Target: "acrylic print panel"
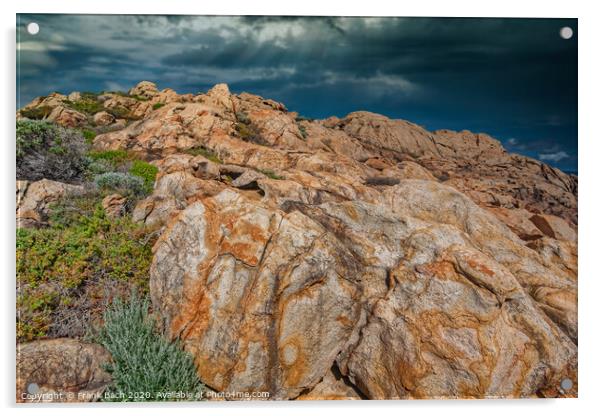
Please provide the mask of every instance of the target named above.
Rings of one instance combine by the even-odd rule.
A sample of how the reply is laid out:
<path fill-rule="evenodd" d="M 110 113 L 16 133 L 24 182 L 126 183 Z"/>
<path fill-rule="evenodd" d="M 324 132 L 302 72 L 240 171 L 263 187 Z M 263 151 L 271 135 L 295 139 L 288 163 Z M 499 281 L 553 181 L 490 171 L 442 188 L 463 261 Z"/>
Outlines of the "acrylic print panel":
<path fill-rule="evenodd" d="M 17 401 L 244 400 L 423 399 L 573 397 L 577 396 L 577 20 L 568 19 L 43 15 L 17 15 L 17 109 L 16 119 L 17 225 Z"/>

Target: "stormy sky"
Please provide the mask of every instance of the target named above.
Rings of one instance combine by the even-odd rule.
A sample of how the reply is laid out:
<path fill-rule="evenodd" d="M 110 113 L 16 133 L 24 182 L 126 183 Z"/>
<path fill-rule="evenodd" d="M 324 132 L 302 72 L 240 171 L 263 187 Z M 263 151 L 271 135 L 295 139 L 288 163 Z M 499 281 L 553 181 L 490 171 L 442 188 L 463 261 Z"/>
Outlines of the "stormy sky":
<path fill-rule="evenodd" d="M 18 73 L 17 106 L 23 106 L 34 97 L 52 92 L 127 90 L 141 80 L 154 81 L 160 89 L 170 87 L 181 93 L 205 91 L 218 82 L 226 82 L 234 93 L 247 91 L 283 102 L 290 109 L 308 117 L 343 116 L 352 111 L 365 110 L 412 121 L 431 130 L 444 128 L 488 133 L 500 140 L 509 151 L 525 154 L 569 171 L 577 171 L 577 19 L 527 19 L 256 17 L 78 15 L 17 15 L 17 65 Z M 29 35 L 24 27 L 31 21 L 40 24 L 38 35 Z M 567 25 L 575 32 L 571 39 L 563 39 L 558 32 Z"/>

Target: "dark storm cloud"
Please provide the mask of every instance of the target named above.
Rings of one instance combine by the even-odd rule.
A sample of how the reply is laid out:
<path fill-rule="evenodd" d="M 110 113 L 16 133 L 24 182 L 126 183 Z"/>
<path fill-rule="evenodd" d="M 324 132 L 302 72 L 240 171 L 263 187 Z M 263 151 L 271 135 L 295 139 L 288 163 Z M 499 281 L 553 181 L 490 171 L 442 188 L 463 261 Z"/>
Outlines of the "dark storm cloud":
<path fill-rule="evenodd" d="M 430 129 L 446 128 L 484 131 L 500 139 L 508 149 L 539 158 L 566 169 L 576 170 L 577 136 L 577 41 L 561 39 L 558 29 L 570 25 L 577 34 L 577 21 L 573 19 L 484 19 L 400 18 L 147 16 L 20 15 L 18 32 L 20 75 L 19 99 L 22 105 L 34 97 L 53 91 L 127 89 L 143 78 L 152 80 L 162 87 L 171 87 L 182 93 L 204 91 L 219 82 L 227 82 L 235 93 L 245 90 L 282 101 L 290 108 L 311 117 L 342 116 L 351 111 L 362 109 L 411 120 Z M 27 35 L 23 27 L 30 21 L 39 22 L 42 31 L 36 36 Z"/>

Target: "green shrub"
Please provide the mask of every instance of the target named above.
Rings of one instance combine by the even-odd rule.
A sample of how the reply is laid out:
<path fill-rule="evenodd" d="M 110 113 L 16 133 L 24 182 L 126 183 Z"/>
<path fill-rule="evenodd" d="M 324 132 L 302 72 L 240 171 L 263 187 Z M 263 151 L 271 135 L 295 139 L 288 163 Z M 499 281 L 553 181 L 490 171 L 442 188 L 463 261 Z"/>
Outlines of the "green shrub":
<path fill-rule="evenodd" d="M 128 109 L 122 106 L 117 106 L 110 108 L 106 108 L 105 111 L 106 111 L 112 115 L 117 119 L 134 119 L 134 117 L 133 117 Z"/>
<path fill-rule="evenodd" d="M 308 135 L 306 129 L 304 125 L 298 124 L 298 127 L 302 137 L 304 138 L 302 139 L 306 139 Z"/>
<path fill-rule="evenodd" d="M 63 127 L 42 121 L 20 120 L 16 122 L 16 173 L 17 179 L 37 180 L 44 178 L 61 181 L 69 181 L 81 179 L 88 163 L 86 156 L 87 146 L 81 131 Z"/>
<path fill-rule="evenodd" d="M 113 164 L 103 159 L 99 159 L 90 162 L 87 167 L 87 171 L 91 180 L 94 176 L 114 171 L 114 167 Z"/>
<path fill-rule="evenodd" d="M 92 144 L 93 141 L 96 136 L 97 135 L 95 131 L 88 129 L 82 129 L 82 132 L 85 142 L 89 144 Z"/>
<path fill-rule="evenodd" d="M 154 111 L 155 110 L 156 110 L 164 106 L 166 104 L 164 103 L 155 103 L 155 105 L 154 103 L 152 107 Z"/>
<path fill-rule="evenodd" d="M 250 120 L 247 114 L 243 112 L 236 112 L 235 116 L 236 116 L 237 121 L 244 124 L 250 124 L 251 121 Z"/>
<path fill-rule="evenodd" d="M 244 141 L 253 143 L 265 146 L 269 146 L 269 143 L 263 139 L 258 130 L 253 124 L 246 124 L 238 122 L 235 126 L 235 128 L 240 138 Z"/>
<path fill-rule="evenodd" d="M 81 92 L 80 95 L 81 99 L 88 100 L 98 100 L 98 98 L 100 94 L 93 92 L 87 91 L 83 91 L 85 92 Z"/>
<path fill-rule="evenodd" d="M 196 156 L 200 155 L 203 156 L 207 159 L 215 163 L 222 164 L 223 162 L 217 155 L 217 154 L 210 150 L 202 147 L 195 147 L 186 150 L 183 152 L 194 156 Z"/>
<path fill-rule="evenodd" d="M 66 198 L 52 207 L 47 228 L 35 229 L 18 229 L 16 241 L 17 303 L 17 337 L 20 342 L 46 336 L 82 336 L 92 317 L 100 318 L 103 300 L 113 292 L 122 293 L 133 286 L 143 293 L 148 292 L 148 274 L 152 258 L 153 232 L 148 229 L 132 222 L 128 216 L 120 218 L 108 218 L 101 205 L 99 195 L 92 194 Z"/>
<path fill-rule="evenodd" d="M 22 116 L 32 120 L 41 120 L 47 117 L 52 112 L 53 108 L 46 106 L 42 106 L 38 107 L 25 109 L 22 109 L 19 111 Z"/>
<path fill-rule="evenodd" d="M 124 150 L 108 150 L 104 151 L 92 151 L 88 153 L 88 157 L 93 161 L 97 161 L 102 160 L 107 162 L 111 164 L 114 169 L 122 165 L 131 158 L 129 154 Z"/>
<path fill-rule="evenodd" d="M 73 109 L 79 112 L 89 115 L 93 115 L 105 109 L 101 102 L 98 101 L 97 96 L 83 95 L 86 94 L 92 94 L 90 93 L 82 93 L 80 99 L 76 101 L 64 100 L 64 104 Z"/>
<path fill-rule="evenodd" d="M 158 168 L 150 163 L 140 160 L 135 160 L 129 170 L 130 174 L 141 178 L 144 182 L 145 192 L 150 193 L 152 192 L 157 173 L 158 173 Z"/>
<path fill-rule="evenodd" d="M 243 141 L 249 142 L 265 146 L 269 146 L 269 142 L 265 141 L 261 135 L 258 128 L 254 125 L 246 113 L 241 112 L 237 112 L 236 115 L 237 122 L 235 125 L 235 129 L 239 136 Z"/>
<path fill-rule="evenodd" d="M 198 378 L 192 356 L 182 349 L 179 342 L 170 342 L 159 334 L 155 327 L 154 322 L 148 314 L 148 301 L 140 299 L 133 293 L 128 302 L 118 300 L 104 312 L 104 325 L 97 336 L 97 341 L 106 348 L 112 357 L 112 362 L 105 367 L 112 377 L 112 382 L 105 395 L 105 401 L 157 401 L 180 400 L 198 400 L 202 398 L 204 386 Z M 182 392 L 191 396 L 178 399 L 164 397 L 171 392 Z M 130 393 L 145 392 L 132 398 Z"/>
<path fill-rule="evenodd" d="M 106 191 L 115 192 L 124 195 L 138 197 L 145 195 L 147 191 L 144 180 L 140 176 L 135 176 L 129 173 L 117 172 L 108 172 L 95 176 L 94 181 L 95 185 L 102 191 Z"/>

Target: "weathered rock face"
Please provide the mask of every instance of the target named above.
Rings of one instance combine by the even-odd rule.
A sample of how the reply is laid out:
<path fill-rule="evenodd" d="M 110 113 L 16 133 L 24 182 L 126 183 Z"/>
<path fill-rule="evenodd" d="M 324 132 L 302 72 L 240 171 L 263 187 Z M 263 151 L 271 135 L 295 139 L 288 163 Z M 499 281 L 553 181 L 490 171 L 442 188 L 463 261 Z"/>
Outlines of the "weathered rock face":
<path fill-rule="evenodd" d="M 82 402 L 98 400 L 101 395 L 111 381 L 110 375 L 103 370 L 103 365 L 109 363 L 111 359 L 110 355 L 105 349 L 98 345 L 81 342 L 77 340 L 64 338 L 20 344 L 17 347 L 17 363 L 16 398 L 17 402 Z"/>
<path fill-rule="evenodd" d="M 122 216 L 125 212 L 126 208 L 127 198 L 126 198 L 119 194 L 112 194 L 106 196 L 102 201 L 102 206 L 108 216 L 116 218 Z"/>
<path fill-rule="evenodd" d="M 157 244 L 151 275 L 151 291 L 156 308 L 162 311 L 169 335 L 182 338 L 187 349 L 195 355 L 202 379 L 216 390 L 268 390 L 273 398 L 290 399 L 316 388 L 320 391 L 333 363 L 367 398 L 498 397 L 526 397 L 544 394 L 548 386 L 558 386 L 562 378 L 576 378 L 576 284 L 564 273 L 524 245 L 509 229 L 456 190 L 428 181 L 407 181 L 386 192 L 380 205 L 352 202 L 312 205 L 293 202 L 279 210 L 269 208 L 228 189 L 189 206 L 173 220 Z M 547 267 L 549 276 L 533 275 Z"/>
<path fill-rule="evenodd" d="M 155 247 L 155 259 L 151 271 L 151 287 L 154 304 L 161 310 L 170 335 L 182 337 L 187 349 L 196 356 L 200 376 L 211 387 L 218 390 L 269 390 L 274 398 L 293 398 L 319 382 L 348 339 L 360 315 L 360 284 L 356 274 L 358 264 L 351 254 L 318 224 L 297 212 L 286 214 L 268 209 L 229 190 L 187 207 L 169 227 Z"/>
<path fill-rule="evenodd" d="M 105 126 L 110 124 L 114 122 L 115 121 L 115 117 L 109 113 L 105 111 L 101 111 L 101 112 L 96 113 L 93 118 L 94 123 L 99 126 Z"/>
<path fill-rule="evenodd" d="M 559 385 L 565 377 L 577 383 L 577 178 L 537 161 L 507 153 L 498 141 L 485 134 L 444 130 L 430 132 L 414 124 L 363 111 L 313 122 L 287 110 L 283 104 L 248 93 L 232 94 L 225 84 L 219 84 L 205 94 L 181 95 L 143 82 L 130 91 L 131 97 L 105 93 L 103 105 L 124 107 L 140 119 L 118 130 L 98 135 L 93 142 L 97 150 L 124 149 L 152 162 L 159 170 L 153 193 L 135 207 L 132 219 L 163 229 L 155 248 L 150 283 L 153 304 L 169 337 L 179 337 L 194 356 L 202 381 L 217 391 L 270 391 L 272 399 L 549 397 L 576 396 L 576 389 L 561 392 Z"/>
<path fill-rule="evenodd" d="M 148 81 L 142 81 L 139 83 L 129 91 L 129 95 L 139 96 L 145 98 L 151 98 L 158 94 L 159 92 L 157 88 L 156 84 Z"/>
<path fill-rule="evenodd" d="M 70 194 L 74 194 L 83 191 L 83 187 L 78 185 L 74 185 L 43 179 L 39 181 L 33 182 L 18 180 L 16 184 L 16 213 L 17 227 L 29 228 L 42 226 L 45 223 L 51 203 L 55 202 L 64 196 Z"/>

